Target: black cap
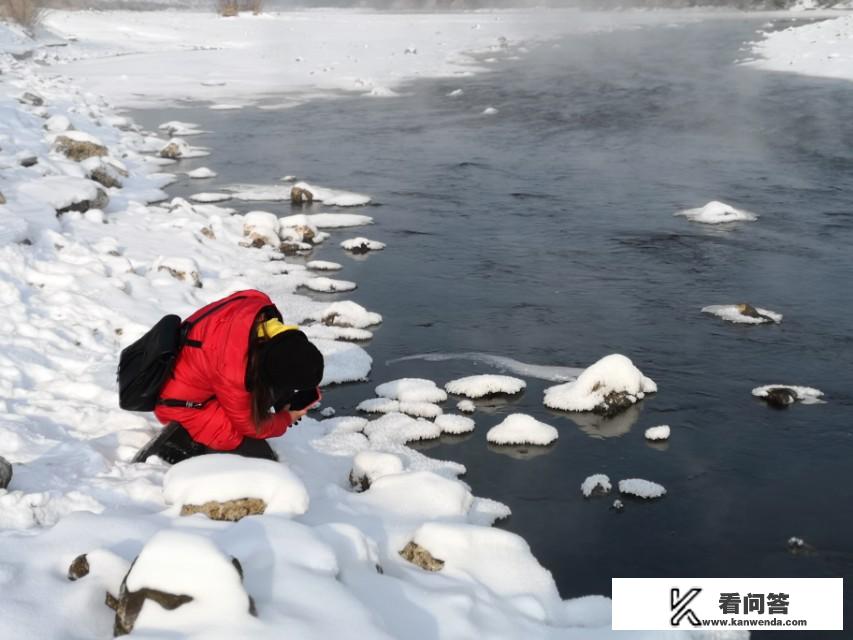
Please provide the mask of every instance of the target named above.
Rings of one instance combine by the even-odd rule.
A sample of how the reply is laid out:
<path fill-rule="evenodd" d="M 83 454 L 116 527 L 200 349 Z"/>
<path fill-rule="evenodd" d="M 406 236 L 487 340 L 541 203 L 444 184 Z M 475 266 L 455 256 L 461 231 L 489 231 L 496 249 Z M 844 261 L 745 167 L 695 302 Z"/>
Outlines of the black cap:
<path fill-rule="evenodd" d="M 260 379 L 262 383 L 273 389 L 276 395 L 286 394 L 298 389 L 310 389 L 318 386 L 322 380 L 324 369 L 324 358 L 315 345 L 311 343 L 303 332 L 298 330 L 290 330 L 278 334 L 260 345 L 259 350 Z"/>

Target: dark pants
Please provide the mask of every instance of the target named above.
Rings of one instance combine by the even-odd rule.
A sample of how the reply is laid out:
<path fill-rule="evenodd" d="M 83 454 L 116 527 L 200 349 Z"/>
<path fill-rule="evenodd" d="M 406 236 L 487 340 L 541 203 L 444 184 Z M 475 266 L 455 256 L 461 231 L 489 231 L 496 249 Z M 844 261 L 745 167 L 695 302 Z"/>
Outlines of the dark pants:
<path fill-rule="evenodd" d="M 229 451 L 216 450 L 194 441 L 190 435 L 183 426 L 176 422 L 171 422 L 162 428 L 161 432 L 138 452 L 132 462 L 144 462 L 149 457 L 155 455 L 169 463 L 174 464 L 195 456 L 218 453 L 225 453 L 277 461 L 278 456 L 264 439 L 245 438 L 237 448 Z"/>

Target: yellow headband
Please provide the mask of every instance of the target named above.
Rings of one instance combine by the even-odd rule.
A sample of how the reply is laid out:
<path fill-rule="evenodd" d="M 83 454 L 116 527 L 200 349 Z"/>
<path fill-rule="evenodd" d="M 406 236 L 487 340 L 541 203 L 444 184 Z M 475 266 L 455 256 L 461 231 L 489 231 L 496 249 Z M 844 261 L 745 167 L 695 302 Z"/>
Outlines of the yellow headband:
<path fill-rule="evenodd" d="M 263 338 L 270 339 L 279 334 L 287 331 L 298 330 L 298 326 L 292 325 L 285 325 L 275 317 L 260 324 L 258 328 L 258 337 Z"/>

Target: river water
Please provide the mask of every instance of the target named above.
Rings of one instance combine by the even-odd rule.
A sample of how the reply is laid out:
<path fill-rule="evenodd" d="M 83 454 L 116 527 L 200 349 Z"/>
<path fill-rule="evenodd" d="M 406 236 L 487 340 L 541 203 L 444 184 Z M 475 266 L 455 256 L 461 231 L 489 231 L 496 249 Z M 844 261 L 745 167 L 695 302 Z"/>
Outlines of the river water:
<path fill-rule="evenodd" d="M 563 597 L 609 592 L 613 576 L 848 576 L 853 574 L 853 522 L 849 489 L 853 442 L 853 301 L 849 293 L 853 236 L 853 84 L 767 72 L 735 64 L 764 18 L 744 17 L 574 37 L 492 65 L 492 71 L 460 79 L 412 83 L 394 100 L 344 97 L 283 110 L 212 111 L 202 107 L 134 113 L 148 127 L 173 118 L 196 122 L 212 133 L 193 139 L 216 150 L 212 158 L 183 163 L 178 171 L 205 164 L 220 172 L 215 181 L 177 183 L 170 192 L 182 195 L 239 182 L 273 183 L 286 174 L 371 194 L 380 205 L 366 210 L 378 224 L 334 236 L 311 257 L 343 262 L 341 277 L 360 283 L 351 298 L 386 318 L 367 348 L 375 360 L 371 383 L 332 388 L 326 399 L 341 412 L 351 411 L 380 381 L 419 375 L 439 381 L 496 369 L 467 359 L 391 361 L 419 353 L 488 352 L 535 364 L 583 367 L 612 352 L 626 353 L 661 390 L 627 414 L 607 422 L 548 411 L 541 403 L 546 381 L 531 378 L 520 398 L 480 404 L 473 435 L 421 445 L 428 455 L 463 462 L 474 493 L 506 502 L 514 514 L 500 525 L 524 536 L 541 562 L 553 572 Z M 546 450 L 495 449 L 486 443 L 485 432 L 509 412 L 526 412 L 559 428 L 560 439 Z M 583 500 L 578 487 L 586 476 L 597 472 L 660 481 L 669 493 L 659 501 L 628 500 L 621 514 L 609 509 L 611 499 Z M 752 387 L 772 383 L 804 384 L 825 391 L 827 404 L 773 410 L 750 396 Z M 757 222 L 710 228 L 672 215 L 716 198 L 761 214 Z M 786 316 L 779 326 L 735 326 L 699 312 L 704 305 L 745 301 L 781 312 Z M 338 241 L 359 233 L 389 244 L 385 251 L 355 260 L 337 248 Z M 671 441 L 653 447 L 642 438 L 645 427 L 671 424 Z M 786 539 L 796 534 L 815 548 L 796 556 L 786 550 Z M 289 204 L 250 206 L 291 214 Z M 480 114 L 489 105 L 499 114 Z"/>

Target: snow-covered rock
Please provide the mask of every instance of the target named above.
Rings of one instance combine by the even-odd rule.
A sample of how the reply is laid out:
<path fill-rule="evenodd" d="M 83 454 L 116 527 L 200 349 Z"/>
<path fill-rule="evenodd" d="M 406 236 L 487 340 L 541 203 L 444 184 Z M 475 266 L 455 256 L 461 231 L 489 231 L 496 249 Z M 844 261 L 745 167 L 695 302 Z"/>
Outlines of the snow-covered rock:
<path fill-rule="evenodd" d="M 383 250 L 386 246 L 384 243 L 372 240 L 362 237 L 355 237 L 341 242 L 340 246 L 345 250 L 355 254 L 364 254 L 373 251 Z"/>
<path fill-rule="evenodd" d="M 306 268 L 316 271 L 336 271 L 342 269 L 342 265 L 336 262 L 319 260 L 311 260 L 306 263 Z"/>
<path fill-rule="evenodd" d="M 402 473 L 404 467 L 402 459 L 398 455 L 376 451 L 362 451 L 354 457 L 351 471 L 349 477 L 350 484 L 355 488 L 364 491 L 370 488 L 377 478 L 387 475 Z"/>
<path fill-rule="evenodd" d="M 381 384 L 375 388 L 375 393 L 380 396 L 405 402 L 416 402 L 433 403 L 442 402 L 447 399 L 447 394 L 431 380 L 418 378 L 403 378 Z"/>
<path fill-rule="evenodd" d="M 151 270 L 155 272 L 165 272 L 177 280 L 190 283 L 195 287 L 202 288 L 199 265 L 191 258 L 160 256 L 152 265 Z"/>
<path fill-rule="evenodd" d="M 266 513 L 293 515 L 305 513 L 309 503 L 308 494 L 302 481 L 282 463 L 268 460 L 248 458 L 230 454 L 211 454 L 191 458 L 175 465 L 165 474 L 163 487 L 164 497 L 168 503 L 182 507 L 186 505 L 200 505 L 211 501 L 220 502 L 245 498 L 255 498 L 266 502 Z"/>
<path fill-rule="evenodd" d="M 81 177 L 67 176 L 47 176 L 25 182 L 17 187 L 18 194 L 50 206 L 59 214 L 71 211 L 85 212 L 91 209 L 104 209 L 109 201 L 109 197 L 98 183 Z"/>
<path fill-rule="evenodd" d="M 282 227 L 293 227 L 307 225 L 321 229 L 325 228 L 330 229 L 345 228 L 373 224 L 373 218 L 364 215 L 344 213 L 319 213 L 317 214 L 297 214 L 283 217 L 279 220 Z"/>
<path fill-rule="evenodd" d="M 246 238 L 245 245 L 257 248 L 265 246 L 279 247 L 280 241 L 280 237 L 278 231 L 278 219 L 274 214 L 263 211 L 253 211 L 246 213 L 243 217 L 243 234 Z"/>
<path fill-rule="evenodd" d="M 399 412 L 400 403 L 396 400 L 382 397 L 367 399 L 359 403 L 356 408 L 359 411 L 367 413 L 379 413 L 383 414 Z"/>
<path fill-rule="evenodd" d="M 340 301 L 329 304 L 313 317 L 326 325 L 344 327 L 365 328 L 380 324 L 383 318 L 380 314 L 366 310 L 363 306 L 351 301 Z"/>
<path fill-rule="evenodd" d="M 583 371 L 576 380 L 548 388 L 545 392 L 544 403 L 549 408 L 567 411 L 582 412 L 593 412 L 605 415 L 614 415 L 644 398 L 646 394 L 657 392 L 657 386 L 654 381 L 644 376 L 627 357 L 619 354 L 613 354 L 603 358 Z"/>
<path fill-rule="evenodd" d="M 665 440 L 669 438 L 671 431 L 669 425 L 659 425 L 646 429 L 643 436 L 648 440 L 654 441 Z"/>
<path fill-rule="evenodd" d="M 4 457 L 0 456 L 0 490 L 5 490 L 10 484 L 13 474 L 13 470 L 12 466 Z"/>
<path fill-rule="evenodd" d="M 464 416 L 452 414 L 443 414 L 435 417 L 435 424 L 440 427 L 443 433 L 454 435 L 459 435 L 472 432 L 475 428 L 475 424 L 474 420 Z"/>
<path fill-rule="evenodd" d="M 176 160 L 203 157 L 210 155 L 209 151 L 203 148 L 197 147 L 193 147 L 181 138 L 172 138 L 166 145 L 160 148 L 159 153 L 159 157 L 171 160 Z"/>
<path fill-rule="evenodd" d="M 77 131 L 66 131 L 54 139 L 54 149 L 58 152 L 63 154 L 70 159 L 79 162 L 94 157 L 106 156 L 108 153 L 108 149 L 99 139 L 94 136 Z"/>
<path fill-rule="evenodd" d="M 710 305 L 702 308 L 702 312 L 710 314 L 732 323 L 753 324 L 780 323 L 783 317 L 782 314 L 758 307 L 754 307 L 745 303 L 740 304 L 724 305 Z"/>
<path fill-rule="evenodd" d="M 534 445 L 545 446 L 556 440 L 559 436 L 557 429 L 539 421 L 529 415 L 516 413 L 508 416 L 500 423 L 487 432 L 487 440 L 493 444 L 506 445 Z"/>
<path fill-rule="evenodd" d="M 207 167 L 200 167 L 190 171 L 186 175 L 192 179 L 207 179 L 217 177 L 218 174 L 214 171 Z"/>
<path fill-rule="evenodd" d="M 154 631 L 168 629 L 171 633 L 196 630 L 200 624 L 238 628 L 249 623 L 254 612 L 254 606 L 242 583 L 241 569 L 208 538 L 188 532 L 167 530 L 158 533 L 144 546 L 121 586 L 116 614 L 116 635 L 128 634 L 133 631 L 142 636 L 146 630 Z"/>
<path fill-rule="evenodd" d="M 682 216 L 694 222 L 709 224 L 719 224 L 743 221 L 754 221 L 758 219 L 757 215 L 748 211 L 735 208 L 730 205 L 717 201 L 711 201 L 702 207 L 682 210 L 675 213 L 676 216 Z"/>
<path fill-rule="evenodd" d="M 351 291 L 357 289 L 357 284 L 349 281 L 333 279 L 325 277 L 315 277 L 307 280 L 303 283 L 304 287 L 316 292 L 331 293 Z"/>
<path fill-rule="evenodd" d="M 463 413 L 474 413 L 476 410 L 476 406 L 474 402 L 467 399 L 463 399 L 458 402 L 456 406 L 457 410 Z"/>
<path fill-rule="evenodd" d="M 581 486 L 581 491 L 584 497 L 588 498 L 594 495 L 603 495 L 609 493 L 612 487 L 611 482 L 608 476 L 604 474 L 593 474 L 585 479 Z"/>
<path fill-rule="evenodd" d="M 618 485 L 620 493 L 631 495 L 646 499 L 658 498 L 666 494 L 666 489 L 660 484 L 647 480 L 636 478 L 624 479 L 619 481 Z"/>
<path fill-rule="evenodd" d="M 231 199 L 230 194 L 218 192 L 201 192 L 189 196 L 191 201 L 203 203 L 214 203 L 223 202 Z"/>
<path fill-rule="evenodd" d="M 445 386 L 445 390 L 449 393 L 477 399 L 497 395 L 515 395 L 527 388 L 524 380 L 510 376 L 491 374 L 483 374 L 464 377 L 450 381 Z"/>
<path fill-rule="evenodd" d="M 404 444 L 408 442 L 438 438 L 441 434 L 441 428 L 432 422 L 422 419 L 418 419 L 399 413 L 392 412 L 368 423 L 364 428 L 364 433 L 374 444 L 393 443 Z"/>
<path fill-rule="evenodd" d="M 752 390 L 752 395 L 764 400 L 769 404 L 779 407 L 784 407 L 797 402 L 804 404 L 819 404 L 823 402 L 824 393 L 818 389 L 802 386 L 776 384 L 757 387 Z"/>

